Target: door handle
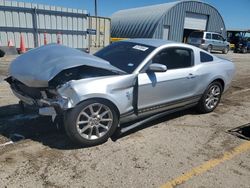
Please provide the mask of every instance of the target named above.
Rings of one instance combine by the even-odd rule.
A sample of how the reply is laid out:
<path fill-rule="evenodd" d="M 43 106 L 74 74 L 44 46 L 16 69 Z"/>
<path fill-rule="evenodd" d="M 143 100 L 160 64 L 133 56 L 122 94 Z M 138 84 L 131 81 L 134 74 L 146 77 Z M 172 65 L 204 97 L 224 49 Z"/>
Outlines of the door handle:
<path fill-rule="evenodd" d="M 189 74 L 187 77 L 187 79 L 192 79 L 196 77 L 194 74 L 190 73 Z"/>

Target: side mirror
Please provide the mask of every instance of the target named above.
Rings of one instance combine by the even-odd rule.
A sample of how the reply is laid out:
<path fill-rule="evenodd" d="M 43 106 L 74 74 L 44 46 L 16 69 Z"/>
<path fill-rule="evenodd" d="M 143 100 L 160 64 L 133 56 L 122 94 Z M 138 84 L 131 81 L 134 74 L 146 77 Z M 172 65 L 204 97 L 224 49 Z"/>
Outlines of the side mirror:
<path fill-rule="evenodd" d="M 164 65 L 156 63 L 152 63 L 152 65 L 151 63 L 148 69 L 148 71 L 157 72 L 166 72 L 167 71 L 167 67 Z"/>

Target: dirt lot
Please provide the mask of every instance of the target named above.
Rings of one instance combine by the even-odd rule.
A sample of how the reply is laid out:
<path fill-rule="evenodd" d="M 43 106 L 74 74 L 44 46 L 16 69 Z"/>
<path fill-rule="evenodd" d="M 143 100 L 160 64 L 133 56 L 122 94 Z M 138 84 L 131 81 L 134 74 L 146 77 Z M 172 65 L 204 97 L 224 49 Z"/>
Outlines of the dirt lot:
<path fill-rule="evenodd" d="M 17 106 L 18 101 L 11 93 L 9 87 L 3 80 L 8 63 L 11 58 L 0 59 L 0 144 L 7 142 L 15 134 L 24 135 L 25 139 L 6 146 L 0 146 L 0 187 L 129 187 L 159 187 L 172 180 L 181 183 L 178 187 L 190 187 L 194 188 L 213 187 L 233 188 L 238 187 L 250 188 L 250 148 L 232 149 L 250 141 L 244 140 L 230 134 L 226 131 L 250 123 L 250 54 L 236 54 L 230 53 L 225 57 L 233 59 L 237 68 L 237 73 L 233 81 L 232 87 L 223 96 L 221 104 L 213 113 L 202 115 L 197 114 L 194 110 L 188 110 L 170 115 L 157 121 L 151 122 L 127 134 L 115 141 L 110 140 L 102 145 L 89 148 L 78 148 L 72 144 L 64 134 L 57 131 L 48 118 L 38 117 L 34 114 L 23 114 Z M 202 170 L 198 171 L 193 168 L 204 164 Z M 219 157 L 221 160 L 212 160 Z M 9 116 L 4 116 L 8 112 Z"/>

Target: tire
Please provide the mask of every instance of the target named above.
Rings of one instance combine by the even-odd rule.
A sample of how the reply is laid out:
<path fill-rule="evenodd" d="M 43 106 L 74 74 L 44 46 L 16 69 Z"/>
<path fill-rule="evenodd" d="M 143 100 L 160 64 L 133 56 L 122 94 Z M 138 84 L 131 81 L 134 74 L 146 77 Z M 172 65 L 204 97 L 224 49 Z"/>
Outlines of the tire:
<path fill-rule="evenodd" d="M 83 102 L 78 105 L 74 108 L 66 112 L 65 117 L 65 129 L 66 133 L 72 141 L 82 146 L 87 146 L 87 147 L 101 144 L 107 141 L 110 136 L 114 133 L 118 125 L 118 116 L 114 106 L 107 101 L 95 99 L 91 99 Z"/>
<path fill-rule="evenodd" d="M 229 46 L 227 46 L 223 51 L 224 54 L 227 54 L 229 51 Z"/>
<path fill-rule="evenodd" d="M 64 120 L 63 116 L 62 115 L 58 115 L 55 117 L 55 121 L 54 119 L 53 124 L 60 133 L 65 133 Z"/>
<path fill-rule="evenodd" d="M 220 82 L 216 81 L 209 84 L 209 85 L 203 94 L 197 106 L 197 110 L 201 113 L 207 113 L 211 112 L 216 108 L 220 101 L 222 93 L 222 86 Z"/>
<path fill-rule="evenodd" d="M 212 45 L 208 45 L 207 50 L 210 54 L 212 51 Z"/>
<path fill-rule="evenodd" d="M 247 48 L 243 48 L 242 51 L 243 54 L 247 53 Z"/>
<path fill-rule="evenodd" d="M 0 57 L 4 57 L 5 53 L 4 51 L 0 49 Z"/>

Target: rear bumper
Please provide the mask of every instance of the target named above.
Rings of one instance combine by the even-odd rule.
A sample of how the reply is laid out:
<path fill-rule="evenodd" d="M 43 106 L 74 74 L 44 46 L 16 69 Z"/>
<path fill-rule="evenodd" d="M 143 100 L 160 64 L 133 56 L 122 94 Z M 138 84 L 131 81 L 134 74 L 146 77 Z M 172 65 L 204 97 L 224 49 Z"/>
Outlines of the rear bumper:
<path fill-rule="evenodd" d="M 207 50 L 208 48 L 208 44 L 201 44 L 198 46 L 202 49 Z"/>
<path fill-rule="evenodd" d="M 190 44 L 197 47 L 202 49 L 207 50 L 208 46 L 208 44 L 196 44 L 188 43 Z"/>

